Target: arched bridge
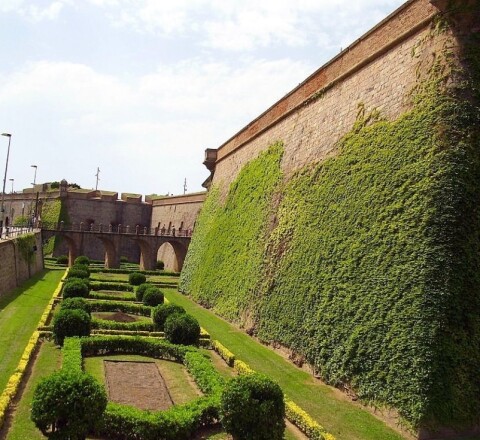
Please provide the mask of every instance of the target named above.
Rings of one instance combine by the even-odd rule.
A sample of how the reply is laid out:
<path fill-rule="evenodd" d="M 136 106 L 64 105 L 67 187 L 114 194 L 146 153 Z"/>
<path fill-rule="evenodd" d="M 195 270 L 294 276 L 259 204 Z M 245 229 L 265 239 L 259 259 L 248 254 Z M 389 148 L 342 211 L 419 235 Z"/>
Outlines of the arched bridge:
<path fill-rule="evenodd" d="M 140 247 L 140 270 L 152 270 L 156 268 L 157 255 L 159 247 L 165 243 L 169 243 L 173 248 L 176 258 L 176 265 L 175 270 L 181 271 L 191 237 L 191 230 L 169 230 L 157 228 L 152 229 L 138 226 L 133 227 L 120 225 L 116 226 L 107 225 L 65 224 L 61 222 L 57 224 L 40 224 L 43 242 L 52 237 L 58 236 L 64 238 L 69 250 L 69 266 L 73 265 L 74 259 L 85 253 L 84 242 L 87 235 L 98 239 L 103 245 L 105 249 L 105 268 L 120 268 L 120 247 L 126 241 L 134 242 Z"/>

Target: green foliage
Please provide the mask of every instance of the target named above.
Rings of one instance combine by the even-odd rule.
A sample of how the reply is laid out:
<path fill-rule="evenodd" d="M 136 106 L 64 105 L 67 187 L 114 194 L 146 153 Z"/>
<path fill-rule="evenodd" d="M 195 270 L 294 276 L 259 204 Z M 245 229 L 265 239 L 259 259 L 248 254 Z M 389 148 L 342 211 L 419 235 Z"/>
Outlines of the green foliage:
<path fill-rule="evenodd" d="M 66 265 L 68 264 L 69 260 L 68 256 L 64 255 L 63 255 L 56 257 L 56 262 L 57 264 Z"/>
<path fill-rule="evenodd" d="M 89 301 L 90 308 L 92 312 L 120 312 L 133 314 L 137 315 L 151 317 L 151 308 L 147 306 L 121 301 Z"/>
<path fill-rule="evenodd" d="M 135 290 L 135 293 L 137 301 L 142 302 L 144 293 L 148 288 L 152 286 L 152 284 L 150 283 L 142 283 L 144 284 L 140 284 Z"/>
<path fill-rule="evenodd" d="M 159 270 L 164 270 L 165 265 L 163 261 L 159 260 L 156 263 L 156 269 Z"/>
<path fill-rule="evenodd" d="M 129 283 L 134 286 L 138 286 L 146 282 L 146 277 L 145 275 L 138 272 L 134 272 L 129 274 Z"/>
<path fill-rule="evenodd" d="M 122 291 L 133 292 L 134 288 L 134 287 L 125 283 L 100 282 L 92 282 L 90 286 L 91 289 L 95 291 L 101 290 L 105 290 Z"/>
<path fill-rule="evenodd" d="M 24 216 L 19 216 L 14 219 L 13 225 L 16 226 L 27 226 L 29 221 L 28 217 Z"/>
<path fill-rule="evenodd" d="M 63 371 L 54 373 L 41 381 L 36 387 L 32 404 L 31 418 L 45 437 L 53 439 L 84 439 L 88 433 L 102 417 L 107 405 L 107 397 L 104 388 L 90 375 L 78 371 L 72 372 Z"/>
<path fill-rule="evenodd" d="M 238 198 L 239 189 L 251 188 L 252 200 L 256 200 L 257 188 L 264 188 L 274 167 L 265 163 L 269 155 L 264 155 L 246 165 L 231 187 L 225 206 L 221 205 L 218 188 L 211 192 L 202 210 L 181 278 L 181 288 L 199 302 L 211 306 L 226 317 L 248 325 L 253 322 L 259 338 L 287 345 L 305 358 L 329 384 L 349 386 L 361 399 L 393 407 L 414 426 L 456 425 L 465 426 L 477 423 L 480 410 L 480 383 L 477 378 L 480 361 L 480 198 L 480 117 L 478 107 L 479 57 L 478 44 L 476 51 L 467 50 L 474 77 L 455 70 L 455 78 L 442 76 L 450 71 L 440 64 L 433 65 L 430 77 L 421 79 L 413 96 L 414 107 L 393 121 L 379 121 L 378 112 L 365 113 L 364 108 L 353 128 L 338 144 L 339 154 L 317 165 L 303 169 L 285 183 L 280 200 L 272 197 L 272 191 L 262 191 L 261 210 L 249 204 L 245 192 Z M 267 171 L 266 177 L 246 173 L 259 162 Z M 267 240 L 246 230 L 261 231 L 270 230 Z M 275 211 L 275 218 L 266 215 Z"/>
<path fill-rule="evenodd" d="M 17 246 L 22 259 L 29 265 L 33 263 L 34 259 L 36 243 L 36 239 L 34 234 L 27 234 L 19 236 L 14 240 Z"/>
<path fill-rule="evenodd" d="M 103 268 L 92 268 L 90 273 L 108 273 L 129 274 L 133 272 L 148 275 L 163 276 L 174 277 L 179 277 L 180 273 L 166 270 L 145 270 L 141 271 L 136 269 L 120 268 L 112 269 L 108 269 L 101 267 Z"/>
<path fill-rule="evenodd" d="M 157 287 L 152 285 L 145 290 L 142 301 L 144 305 L 154 307 L 164 302 L 164 295 L 162 291 Z"/>
<path fill-rule="evenodd" d="M 261 270 L 266 227 L 271 209 L 270 203 L 273 194 L 281 180 L 280 163 L 283 151 L 282 144 L 275 144 L 257 158 L 246 164 L 235 181 L 231 185 L 225 204 L 221 204 L 219 188 L 213 188 L 210 192 L 200 214 L 181 275 L 179 289 L 187 292 L 204 305 L 211 306 L 228 319 L 238 320 L 240 310 L 246 310 L 250 302 L 254 300 L 254 291 L 262 276 Z"/>
<path fill-rule="evenodd" d="M 88 257 L 84 256 L 80 256 L 76 258 L 74 262 L 75 265 L 83 265 L 88 267 L 90 264 L 90 260 Z"/>
<path fill-rule="evenodd" d="M 61 309 L 64 310 L 69 309 L 73 309 L 82 310 L 90 314 L 90 306 L 88 301 L 87 301 L 82 297 L 72 297 L 64 299 L 61 303 Z"/>
<path fill-rule="evenodd" d="M 64 299 L 68 298 L 81 297 L 85 298 L 88 297 L 89 291 L 88 287 L 85 283 L 78 279 L 72 279 L 72 281 L 65 282 L 62 291 L 62 295 Z"/>
<path fill-rule="evenodd" d="M 91 322 L 91 329 L 114 330 L 137 331 L 144 331 L 149 332 L 153 331 L 153 323 L 145 320 L 140 321 L 128 322 L 120 322 L 112 320 L 93 318 Z"/>
<path fill-rule="evenodd" d="M 70 268 L 67 274 L 67 278 L 72 278 L 70 277 L 79 278 L 85 278 L 85 279 L 89 278 L 89 272 L 82 269 L 79 269 L 73 266 L 73 267 Z"/>
<path fill-rule="evenodd" d="M 167 317 L 164 324 L 164 331 L 166 340 L 174 344 L 189 345 L 193 345 L 198 344 L 200 333 L 200 327 L 198 321 L 192 316 L 185 313 L 174 313 Z"/>
<path fill-rule="evenodd" d="M 239 440 L 280 440 L 284 439 L 285 421 L 285 407 L 282 391 L 278 385 L 267 377 L 258 373 L 237 376 L 228 382 L 221 396 L 221 422 L 226 431 Z"/>
<path fill-rule="evenodd" d="M 42 206 L 41 215 L 42 223 L 44 224 L 57 225 L 61 220 L 68 224 L 68 216 L 66 208 L 60 199 L 53 199 L 45 202 Z M 60 243 L 61 237 L 56 236 L 49 239 L 45 245 L 43 249 L 44 255 L 51 255 Z"/>
<path fill-rule="evenodd" d="M 69 372 L 83 372 L 82 365 L 81 340 L 77 337 L 68 337 L 64 339 L 64 344 L 62 348 L 62 370 Z"/>
<path fill-rule="evenodd" d="M 156 328 L 161 331 L 163 331 L 165 322 L 168 317 L 169 316 L 175 313 L 186 313 L 184 307 L 180 306 L 173 303 L 166 303 L 156 306 L 152 311 L 152 319 Z"/>
<path fill-rule="evenodd" d="M 190 351 L 185 354 L 183 362 L 187 369 L 194 379 L 196 383 L 203 393 L 207 395 L 220 395 L 224 388 L 225 384 L 224 380 L 213 365 L 210 359 L 206 357 L 197 351 Z"/>
<path fill-rule="evenodd" d="M 55 343 L 59 345 L 63 345 L 65 337 L 74 336 L 87 336 L 90 334 L 91 318 L 89 314 L 83 310 L 73 309 L 62 309 L 54 316 L 53 329 Z"/>
<path fill-rule="evenodd" d="M 75 262 L 73 266 L 70 268 L 70 272 L 72 270 L 80 270 L 86 272 L 90 277 L 90 273 L 89 266 L 86 264 L 81 264 L 77 262 Z"/>

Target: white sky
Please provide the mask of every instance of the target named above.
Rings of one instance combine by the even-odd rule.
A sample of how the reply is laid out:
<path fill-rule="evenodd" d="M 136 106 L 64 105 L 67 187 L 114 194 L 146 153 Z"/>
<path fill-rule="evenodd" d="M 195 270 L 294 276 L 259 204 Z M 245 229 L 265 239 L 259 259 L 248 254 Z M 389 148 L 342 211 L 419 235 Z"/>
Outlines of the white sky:
<path fill-rule="evenodd" d="M 29 186 L 33 180 L 33 164 L 38 166 L 37 183 L 65 179 L 87 188 L 94 188 L 96 168 L 101 169 L 99 189 L 146 194 L 183 193 L 183 181 L 187 179 L 188 192 L 198 191 L 209 173 L 202 164 L 205 148 L 216 148 L 317 69 L 403 3 L 398 0 L 99 0 L 0 0 L 0 132 L 13 133 L 6 190 L 11 191 L 11 177 L 16 190 Z M 0 172 L 2 185 L 8 139 L 0 136 Z"/>

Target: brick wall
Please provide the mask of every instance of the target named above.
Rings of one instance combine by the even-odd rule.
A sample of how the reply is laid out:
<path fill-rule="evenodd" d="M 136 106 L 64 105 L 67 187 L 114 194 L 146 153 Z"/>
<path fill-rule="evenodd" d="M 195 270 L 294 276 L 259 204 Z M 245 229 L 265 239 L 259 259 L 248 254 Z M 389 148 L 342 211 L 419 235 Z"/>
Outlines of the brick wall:
<path fill-rule="evenodd" d="M 40 233 L 36 233 L 36 245 L 37 249 L 34 254 L 35 258 L 33 262 L 30 266 L 24 261 L 20 254 L 14 239 L 0 241 L 0 296 L 1 296 L 17 287 L 32 276 L 43 269 L 43 260 L 41 244 L 41 238 Z"/>
<path fill-rule="evenodd" d="M 254 158 L 271 144 L 280 140 L 284 142 L 285 150 L 282 166 L 287 176 L 306 165 L 320 161 L 336 152 L 335 146 L 339 139 L 351 129 L 356 119 L 360 105 L 364 106 L 367 112 L 377 108 L 382 116 L 390 120 L 396 118 L 409 107 L 409 93 L 416 83 L 418 59 L 413 55 L 414 49 L 426 35 L 433 17 L 439 11 L 427 0 L 413 0 L 408 2 L 320 69 L 229 140 L 219 147 L 213 182 L 225 188 L 236 176 L 245 163 Z"/>

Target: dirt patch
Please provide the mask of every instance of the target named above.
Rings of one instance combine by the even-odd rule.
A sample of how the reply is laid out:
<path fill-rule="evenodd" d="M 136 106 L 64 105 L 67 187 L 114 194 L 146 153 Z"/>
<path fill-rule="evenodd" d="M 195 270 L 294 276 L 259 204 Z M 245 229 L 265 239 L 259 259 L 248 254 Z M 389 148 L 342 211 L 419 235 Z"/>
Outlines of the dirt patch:
<path fill-rule="evenodd" d="M 104 360 L 106 381 L 109 400 L 121 404 L 129 405 L 146 410 L 165 410 L 172 406 L 173 402 L 171 398 L 165 382 L 159 371 L 155 362 L 143 362 L 121 361 Z"/>
<path fill-rule="evenodd" d="M 140 320 L 141 320 L 141 318 L 121 312 L 102 312 L 100 313 L 96 312 L 98 313 L 92 313 L 93 316 L 99 319 L 105 320 L 109 320 L 113 321 L 126 323 L 131 322 L 136 322 Z"/>

